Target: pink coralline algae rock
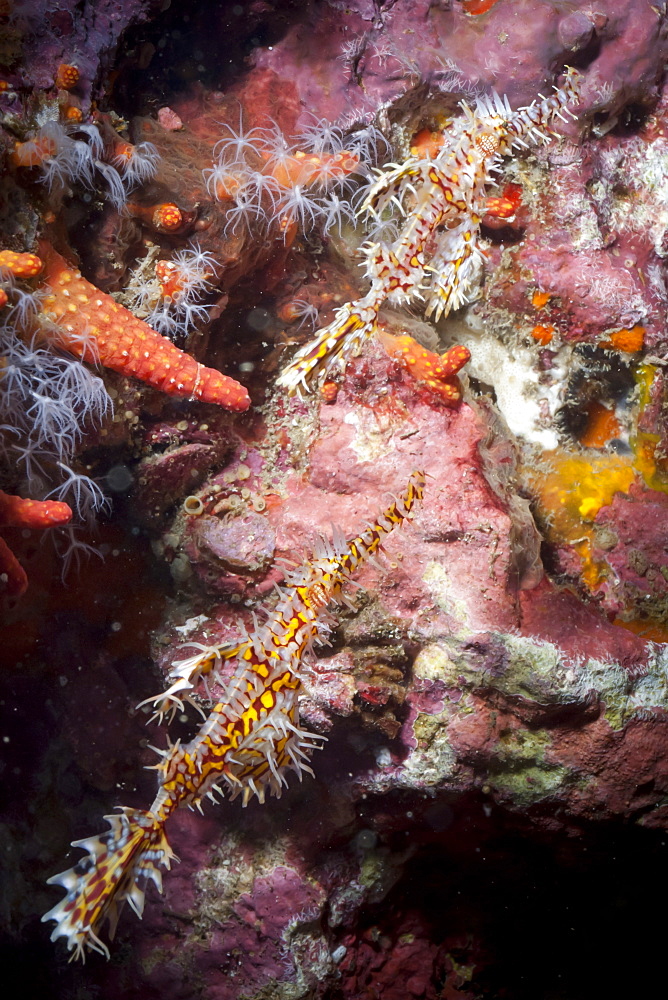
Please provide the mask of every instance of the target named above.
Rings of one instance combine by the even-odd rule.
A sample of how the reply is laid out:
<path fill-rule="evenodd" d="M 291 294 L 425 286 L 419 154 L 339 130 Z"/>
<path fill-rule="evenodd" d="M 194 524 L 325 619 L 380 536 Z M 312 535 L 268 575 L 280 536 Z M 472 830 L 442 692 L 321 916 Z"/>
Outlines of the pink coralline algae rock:
<path fill-rule="evenodd" d="M 198 443 L 191 443 L 174 449 L 144 462 L 141 468 L 139 480 L 139 497 L 140 505 L 150 510 L 153 518 L 171 508 L 175 502 L 195 489 L 219 456 L 219 449 L 210 444 Z"/>
<path fill-rule="evenodd" d="M 551 164 L 528 218 L 523 240 L 497 259 L 499 266 L 494 275 L 495 297 L 502 298 L 504 308 L 514 310 L 521 325 L 549 321 L 566 343 L 604 340 L 606 331 L 642 324 L 646 330 L 646 346 L 654 348 L 666 341 L 664 290 L 650 276 L 655 273 L 661 259 L 664 227 L 655 200 L 661 196 L 652 179 L 653 164 L 661 162 L 666 148 L 664 137 L 643 134 L 630 137 L 606 136 L 594 147 L 560 161 L 563 151 L 554 145 L 539 154 Z M 535 288 L 552 295 L 551 306 L 540 315 L 529 306 Z M 633 210 L 628 207 L 629 192 L 644 206 Z M 656 121 L 665 124 L 665 112 L 658 108 Z"/>
<path fill-rule="evenodd" d="M 582 12 L 574 12 L 560 19 L 558 26 L 558 34 L 559 40 L 566 49 L 572 52 L 578 52 L 587 46 L 592 40 L 595 34 L 595 21 L 593 15 Z M 607 22 L 607 17 L 603 16 Z"/>
<path fill-rule="evenodd" d="M 221 462 L 232 447 L 225 424 L 216 417 L 212 421 L 213 426 L 203 425 L 204 429 L 194 421 L 184 421 L 176 425 L 165 422 L 152 426 L 145 435 L 144 448 L 148 453 L 139 464 L 137 470 L 136 509 L 148 522 L 155 523 L 178 502 L 193 494 L 210 470 Z"/>
<path fill-rule="evenodd" d="M 649 7 L 639 7 L 635 0 L 621 0 L 614 11 L 592 12 L 590 3 L 576 0 L 567 13 L 548 0 L 523 0 L 495 5 L 486 17 L 470 18 L 458 3 L 446 4 L 408 0 L 381 6 L 361 0 L 347 5 L 344 19 L 336 5 L 309 4 L 299 22 L 290 27 L 284 38 L 270 49 L 255 50 L 255 66 L 273 71 L 286 89 L 294 92 L 303 107 L 331 120 L 375 114 L 380 108 L 410 97 L 411 91 L 421 80 L 444 92 L 469 93 L 493 88 L 507 95 L 513 105 L 531 102 L 555 66 L 585 61 L 599 87 L 608 84 L 617 103 L 642 96 L 661 76 L 667 42 L 661 31 L 661 13 Z M 515 60 L 511 53 L 522 51 L 523 59 Z"/>
<path fill-rule="evenodd" d="M 176 113 L 170 107 L 161 107 L 157 113 L 157 118 L 160 125 L 167 131 L 177 131 L 183 128 L 183 122 Z"/>
<path fill-rule="evenodd" d="M 144 22 L 160 8 L 160 0 L 100 0 L 82 3 L 77 0 L 48 0 L 44 2 L 23 1 L 11 4 L 10 26 L 19 32 L 23 40 L 22 84 L 47 89 L 53 86 L 58 67 L 61 63 L 75 64 L 80 72 L 76 92 L 89 101 L 94 87 L 102 71 L 110 68 L 120 36 L 132 24 Z"/>
<path fill-rule="evenodd" d="M 311 455 L 310 481 L 304 488 L 291 483 L 278 528 L 278 545 L 285 553 L 294 552 L 305 533 L 326 530 L 326 514 L 348 534 L 362 521 L 381 508 L 388 493 L 397 492 L 426 453 L 437 472 L 435 483 L 429 482 L 430 501 L 421 513 L 422 527 L 418 537 L 388 542 L 390 552 L 400 547 L 386 577 L 380 581 L 374 568 L 364 568 L 356 579 L 363 585 L 371 578 L 380 586 L 384 610 L 423 634 L 455 627 L 458 604 L 466 607 L 472 622 L 505 630 L 517 624 L 516 610 L 502 597 L 514 572 L 513 554 L 508 544 L 510 518 L 482 475 L 476 449 L 484 428 L 473 410 L 465 406 L 452 418 L 442 412 L 440 416 L 426 406 L 416 408 L 411 415 L 411 435 L 401 440 L 402 421 L 389 419 L 385 430 L 378 427 L 378 413 L 362 407 L 351 409 L 343 399 L 322 412 L 321 436 Z M 489 587 L 479 588 L 480 564 L 488 566 Z M 443 557 L 447 547 L 447 570 L 433 559 Z M 496 541 L 496 551 L 491 564 L 490 537 Z M 456 598 L 452 589 L 456 578 Z"/>
<path fill-rule="evenodd" d="M 185 552 L 202 580 L 209 583 L 212 589 L 233 592 L 244 586 L 239 576 L 260 574 L 263 578 L 272 561 L 275 547 L 275 536 L 272 528 L 265 517 L 252 510 L 223 519 L 214 515 L 204 515 L 191 519 L 185 543 Z"/>
<path fill-rule="evenodd" d="M 615 595 L 619 605 L 612 610 L 635 609 L 637 617 L 644 616 L 665 622 L 668 603 L 668 582 L 666 566 L 668 561 L 668 497 L 665 493 L 632 488 L 631 494 L 617 494 L 610 505 L 599 512 L 595 523 L 605 527 L 606 548 L 604 558 L 615 574 Z"/>
<path fill-rule="evenodd" d="M 355 943 L 356 947 L 348 952 L 339 965 L 346 996 L 362 996 L 364 990 L 374 990 L 371 994 L 391 1000 L 407 1000 L 431 995 L 432 971 L 437 964 L 439 948 L 429 941 L 417 920 L 400 928 L 401 932 L 396 942 L 374 940 L 370 934 Z"/>
<path fill-rule="evenodd" d="M 174 824 L 175 843 L 184 864 L 177 867 L 175 884 L 166 889 L 166 899 L 150 906 L 147 917 L 154 932 L 140 943 L 141 956 L 146 969 L 145 986 L 171 996 L 175 985 L 195 972 L 206 985 L 204 995 L 221 1000 L 237 1000 L 243 990 L 248 996 L 259 996 L 263 990 L 286 988 L 300 978 L 300 963 L 307 969 L 303 981 L 313 988 L 317 985 L 306 953 L 296 963 L 289 948 L 296 943 L 293 956 L 299 955 L 299 936 L 320 913 L 326 899 L 324 887 L 289 862 L 276 861 L 280 852 L 274 849 L 274 858 L 257 848 L 253 857 L 238 848 L 236 837 L 222 836 L 219 827 L 206 821 L 198 825 L 187 815 Z M 175 915 L 183 927 L 191 927 L 195 917 L 199 929 L 184 941 L 173 929 Z M 165 957 L 155 965 L 155 960 L 160 953 Z M 165 918 L 165 909 L 174 916 Z M 311 944 L 304 942 L 304 952 Z"/>

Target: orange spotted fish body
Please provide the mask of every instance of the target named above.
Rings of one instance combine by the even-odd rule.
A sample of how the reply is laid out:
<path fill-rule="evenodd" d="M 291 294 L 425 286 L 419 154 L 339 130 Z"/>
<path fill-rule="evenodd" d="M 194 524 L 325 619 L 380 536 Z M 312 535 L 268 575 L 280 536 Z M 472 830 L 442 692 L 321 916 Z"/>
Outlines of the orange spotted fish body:
<path fill-rule="evenodd" d="M 425 299 L 425 314 L 437 319 L 469 301 L 480 274 L 484 255 L 479 243 L 479 227 L 486 210 L 487 190 L 502 159 L 516 147 L 547 140 L 553 121 L 578 100 L 579 82 L 576 72 L 568 69 L 563 86 L 550 95 L 515 111 L 496 94 L 478 99 L 474 109 L 462 102 L 462 114 L 445 132 L 443 145 L 434 152 L 421 147 L 402 164 L 387 164 L 369 190 L 359 212 L 367 212 L 378 224 L 388 212 L 397 209 L 406 220 L 398 236 L 391 244 L 380 241 L 364 244 L 366 275 L 371 285 L 366 295 L 337 309 L 333 321 L 300 350 L 279 376 L 278 383 L 291 393 L 308 390 L 316 383 L 324 382 L 334 367 L 343 368 L 349 357 L 358 354 L 364 341 L 375 332 L 378 312 L 383 302 L 399 306 Z"/>
<path fill-rule="evenodd" d="M 245 805 L 254 794 L 263 803 L 267 791 L 280 797 L 289 770 L 312 773 L 308 761 L 319 737 L 300 729 L 298 700 L 301 689 L 301 665 L 314 640 L 328 633 L 326 606 L 345 599 L 341 588 L 360 563 L 376 554 L 386 534 L 408 517 L 424 491 L 424 473 L 414 472 L 403 494 L 357 537 L 347 542 L 336 536 L 332 543 L 322 541 L 311 560 L 288 574 L 287 585 L 267 622 L 235 644 L 212 646 L 175 665 L 169 690 L 152 700 L 161 715 L 171 705 L 178 705 L 206 674 L 214 679 L 222 661 L 234 659 L 237 664 L 221 698 L 189 744 L 176 744 L 160 754 L 158 794 L 148 812 L 121 807 L 119 814 L 106 817 L 111 827 L 106 833 L 74 843 L 88 852 L 73 868 L 48 880 L 67 889 L 65 897 L 41 919 L 56 921 L 51 940 L 63 936 L 76 957 L 84 958 L 87 949 L 110 954 L 98 933 L 107 920 L 112 938 L 122 906 L 126 899 L 140 917 L 145 900 L 142 883 L 151 878 L 161 890 L 160 866 L 168 869 L 174 856 L 164 833 L 165 822 L 180 806 L 201 806 L 202 799 L 226 788 Z"/>

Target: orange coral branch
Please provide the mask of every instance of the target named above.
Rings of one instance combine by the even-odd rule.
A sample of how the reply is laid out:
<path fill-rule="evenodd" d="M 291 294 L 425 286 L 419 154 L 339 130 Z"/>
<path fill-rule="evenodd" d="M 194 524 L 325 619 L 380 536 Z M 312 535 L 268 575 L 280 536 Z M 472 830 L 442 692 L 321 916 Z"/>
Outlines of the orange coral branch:
<path fill-rule="evenodd" d="M 5 595 L 11 597 L 21 597 L 27 588 L 28 584 L 28 576 L 5 541 L 0 536 L 0 586 Z"/>
<path fill-rule="evenodd" d="M 428 350 L 420 345 L 408 334 L 396 336 L 378 326 L 377 335 L 390 356 L 399 361 L 416 380 L 423 383 L 439 396 L 444 405 L 455 406 L 461 401 L 461 387 L 455 375 L 470 359 L 470 353 L 466 347 L 454 346 L 441 355 Z"/>
<path fill-rule="evenodd" d="M 85 279 L 48 245 L 44 244 L 42 250 L 46 266 L 45 285 L 48 292 L 43 301 L 43 320 L 54 325 L 60 346 L 82 358 L 87 342 L 94 341 L 101 362 L 105 367 L 136 378 L 168 394 L 211 402 L 231 410 L 244 411 L 251 402 L 246 389 L 235 380 L 200 364 Z"/>
<path fill-rule="evenodd" d="M 58 501 L 40 501 L 23 498 L 0 491 L 0 527 L 9 527 L 34 528 L 38 529 L 68 524 L 72 517 L 72 511 L 68 504 Z"/>
<path fill-rule="evenodd" d="M 8 494 L 0 490 L 0 527 L 13 527 L 39 529 L 68 524 L 72 517 L 72 511 L 68 504 L 58 501 L 38 501 Z M 0 537 L 0 587 L 5 595 L 11 597 L 21 597 L 28 586 L 27 574 L 5 541 Z"/>

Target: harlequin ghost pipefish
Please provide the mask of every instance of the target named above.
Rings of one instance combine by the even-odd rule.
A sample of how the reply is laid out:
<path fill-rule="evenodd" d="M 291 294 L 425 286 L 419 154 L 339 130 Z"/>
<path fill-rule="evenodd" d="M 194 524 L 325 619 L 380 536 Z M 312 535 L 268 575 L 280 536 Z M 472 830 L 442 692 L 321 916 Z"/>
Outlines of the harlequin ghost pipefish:
<path fill-rule="evenodd" d="M 148 812 L 121 806 L 119 813 L 105 817 L 111 828 L 103 834 L 73 843 L 88 852 L 70 869 L 48 880 L 65 888 L 66 896 L 41 919 L 56 921 L 51 940 L 64 936 L 74 957 L 85 959 L 86 948 L 109 956 L 109 950 L 98 934 L 106 920 L 112 939 L 119 915 L 126 900 L 140 917 L 144 906 L 144 885 L 149 878 L 162 890 L 160 865 L 168 869 L 175 856 L 165 836 L 165 822 L 180 806 L 201 807 L 202 799 L 229 791 L 231 800 L 241 794 L 243 806 L 255 794 L 262 803 L 267 792 L 278 797 L 287 783 L 287 771 L 313 773 L 307 763 L 320 738 L 299 728 L 299 700 L 302 662 L 316 638 L 326 639 L 328 627 L 327 605 L 344 601 L 343 584 L 366 558 L 373 558 L 386 534 L 408 517 L 424 492 L 424 473 L 414 471 L 404 492 L 361 534 L 347 542 L 336 534 L 331 542 L 321 539 L 310 561 L 286 573 L 286 585 L 266 623 L 243 636 L 236 645 L 212 646 L 176 665 L 175 680 L 168 691 L 153 699 L 161 716 L 168 705 L 177 703 L 207 673 L 213 681 L 223 661 L 237 661 L 221 699 L 188 745 L 175 744 L 160 754 L 158 792 Z"/>
<path fill-rule="evenodd" d="M 383 213 L 397 209 L 406 221 L 393 243 L 368 242 L 361 248 L 366 258 L 364 266 L 371 285 L 367 294 L 336 309 L 333 321 L 297 352 L 276 382 L 292 393 L 307 389 L 326 378 L 333 368 L 344 368 L 348 358 L 358 353 L 363 342 L 374 333 L 381 304 L 400 306 L 424 299 L 426 317 L 434 315 L 436 320 L 468 302 L 480 275 L 484 256 L 478 237 L 480 224 L 485 213 L 486 190 L 500 166 L 501 158 L 511 153 L 515 147 L 550 141 L 547 132 L 556 117 L 566 121 L 563 111 L 575 117 L 568 107 L 578 101 L 580 76 L 569 67 L 563 83 L 553 94 L 513 111 L 507 99 L 494 94 L 478 98 L 474 109 L 461 102 L 462 115 L 450 123 L 444 134 L 444 143 L 435 156 L 412 155 L 403 164 L 389 164 L 380 169 L 359 210 L 381 224 Z"/>

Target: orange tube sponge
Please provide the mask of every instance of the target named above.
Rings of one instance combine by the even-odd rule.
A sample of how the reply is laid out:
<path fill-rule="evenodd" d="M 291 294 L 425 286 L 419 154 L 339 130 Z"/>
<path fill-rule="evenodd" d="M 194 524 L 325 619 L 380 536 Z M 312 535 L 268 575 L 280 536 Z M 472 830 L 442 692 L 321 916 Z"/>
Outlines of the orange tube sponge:
<path fill-rule="evenodd" d="M 0 491 L 0 527 L 14 527 L 39 529 L 68 524 L 72 517 L 72 511 L 68 504 L 58 501 L 41 501 L 26 499 Z M 10 597 L 20 597 L 26 590 L 28 583 L 27 575 L 4 539 L 0 538 L 0 590 Z"/>
<path fill-rule="evenodd" d="M 555 330 L 554 326 L 539 324 L 532 328 L 531 335 L 536 342 L 541 345 L 544 346 L 552 342 Z"/>
<path fill-rule="evenodd" d="M 26 499 L 0 491 L 0 527 L 43 528 L 68 524 L 72 517 L 72 511 L 68 504 L 58 501 L 41 501 L 30 499 Z"/>
<path fill-rule="evenodd" d="M 43 321 L 53 324 L 59 345 L 82 358 L 88 344 L 93 341 L 101 362 L 105 367 L 136 378 L 168 394 L 214 403 L 231 410 L 242 411 L 248 408 L 250 401 L 246 388 L 235 380 L 213 369 L 204 367 L 85 279 L 46 243 L 42 248 L 46 266 L 45 283 L 47 293 L 43 300 Z"/>
<path fill-rule="evenodd" d="M 646 330 L 643 326 L 637 325 L 629 329 L 620 329 L 610 334 L 608 340 L 610 345 L 617 350 L 628 353 L 636 353 L 643 349 Z M 600 344 L 600 346 L 608 346 L 608 342 Z"/>

